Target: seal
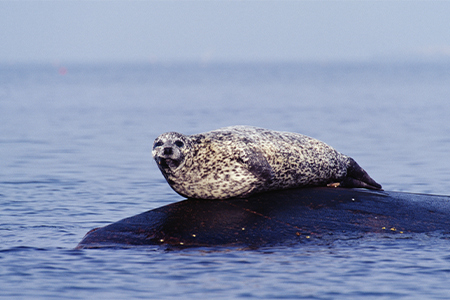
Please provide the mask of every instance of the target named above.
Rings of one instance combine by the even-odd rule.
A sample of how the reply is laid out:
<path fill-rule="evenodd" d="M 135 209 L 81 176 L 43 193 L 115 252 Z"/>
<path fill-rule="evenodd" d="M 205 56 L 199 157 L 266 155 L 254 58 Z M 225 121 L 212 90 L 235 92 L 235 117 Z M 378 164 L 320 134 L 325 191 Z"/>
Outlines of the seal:
<path fill-rule="evenodd" d="M 189 135 L 173 132 L 164 133 L 155 139 L 153 146 L 152 155 L 163 175 L 169 184 L 176 192 L 184 197 L 202 199 L 224 199 L 234 197 L 244 197 L 260 192 L 308 186 L 339 186 L 353 188 L 363 188 L 381 190 L 381 185 L 376 182 L 350 157 L 340 153 L 326 144 L 316 139 L 297 133 L 275 131 L 251 126 L 231 126 L 204 133 Z"/>

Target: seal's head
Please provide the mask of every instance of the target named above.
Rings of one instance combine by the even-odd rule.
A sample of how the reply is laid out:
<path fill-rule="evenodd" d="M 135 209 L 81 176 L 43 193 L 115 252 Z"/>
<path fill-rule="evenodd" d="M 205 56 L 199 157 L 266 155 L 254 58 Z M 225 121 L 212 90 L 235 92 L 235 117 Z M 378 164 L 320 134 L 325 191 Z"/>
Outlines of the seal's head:
<path fill-rule="evenodd" d="M 166 175 L 170 173 L 173 173 L 184 165 L 186 157 L 189 152 L 189 150 L 191 143 L 188 137 L 182 134 L 175 132 L 169 132 L 161 135 L 154 140 L 153 146 L 152 155 L 161 171 Z"/>

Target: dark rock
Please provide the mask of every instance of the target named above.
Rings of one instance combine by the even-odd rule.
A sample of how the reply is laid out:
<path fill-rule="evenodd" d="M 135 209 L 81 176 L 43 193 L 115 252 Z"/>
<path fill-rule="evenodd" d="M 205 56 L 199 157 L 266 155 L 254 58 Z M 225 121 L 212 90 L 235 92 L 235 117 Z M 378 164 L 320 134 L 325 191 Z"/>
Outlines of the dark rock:
<path fill-rule="evenodd" d="M 414 233 L 437 232 L 446 233 L 450 232 L 450 197 L 408 193 L 373 191 L 358 189 L 330 188 L 303 188 L 258 194 L 245 199 L 211 200 L 201 200 L 189 199 L 154 209 L 89 232 L 76 248 L 121 247 L 152 245 L 163 245 L 180 247 L 199 246 L 229 246 L 256 247 L 295 243 L 328 238 L 339 239 L 367 233 L 408 234 Z"/>

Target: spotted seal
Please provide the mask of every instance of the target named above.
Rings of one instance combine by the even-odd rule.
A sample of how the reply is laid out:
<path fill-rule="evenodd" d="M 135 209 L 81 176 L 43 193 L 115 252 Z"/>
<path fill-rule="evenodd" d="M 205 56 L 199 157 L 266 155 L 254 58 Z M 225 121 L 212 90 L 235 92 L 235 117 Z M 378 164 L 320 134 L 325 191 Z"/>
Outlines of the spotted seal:
<path fill-rule="evenodd" d="M 380 190 L 382 186 L 374 181 L 352 158 L 338 152 L 323 142 L 301 134 L 286 132 L 275 131 L 249 126 L 231 126 L 204 133 L 192 135 L 185 135 L 175 132 L 167 132 L 156 138 L 153 145 L 152 155 L 165 178 L 171 187 L 182 196 L 190 198 L 209 199 L 222 199 L 234 197 L 243 197 L 260 192 L 306 186 L 335 186 L 364 188 Z"/>

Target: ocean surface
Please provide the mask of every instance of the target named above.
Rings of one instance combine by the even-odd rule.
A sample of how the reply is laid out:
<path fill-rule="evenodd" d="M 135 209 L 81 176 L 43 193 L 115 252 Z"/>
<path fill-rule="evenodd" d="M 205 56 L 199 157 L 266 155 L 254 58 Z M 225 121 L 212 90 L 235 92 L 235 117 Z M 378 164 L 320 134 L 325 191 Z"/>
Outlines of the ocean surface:
<path fill-rule="evenodd" d="M 183 199 L 170 189 L 151 158 L 151 146 L 155 137 L 166 131 L 178 131 L 189 135 L 225 126 L 242 124 L 302 133 L 319 139 L 352 157 L 387 191 L 450 195 L 450 64 L 446 63 L 373 63 L 194 64 L 0 65 L 0 299 L 369 299 L 450 299 L 450 241 L 432 233 L 408 236 L 369 234 L 356 239 L 255 249 L 223 248 L 195 248 L 175 251 L 157 247 L 73 250 L 87 231 Z"/>

